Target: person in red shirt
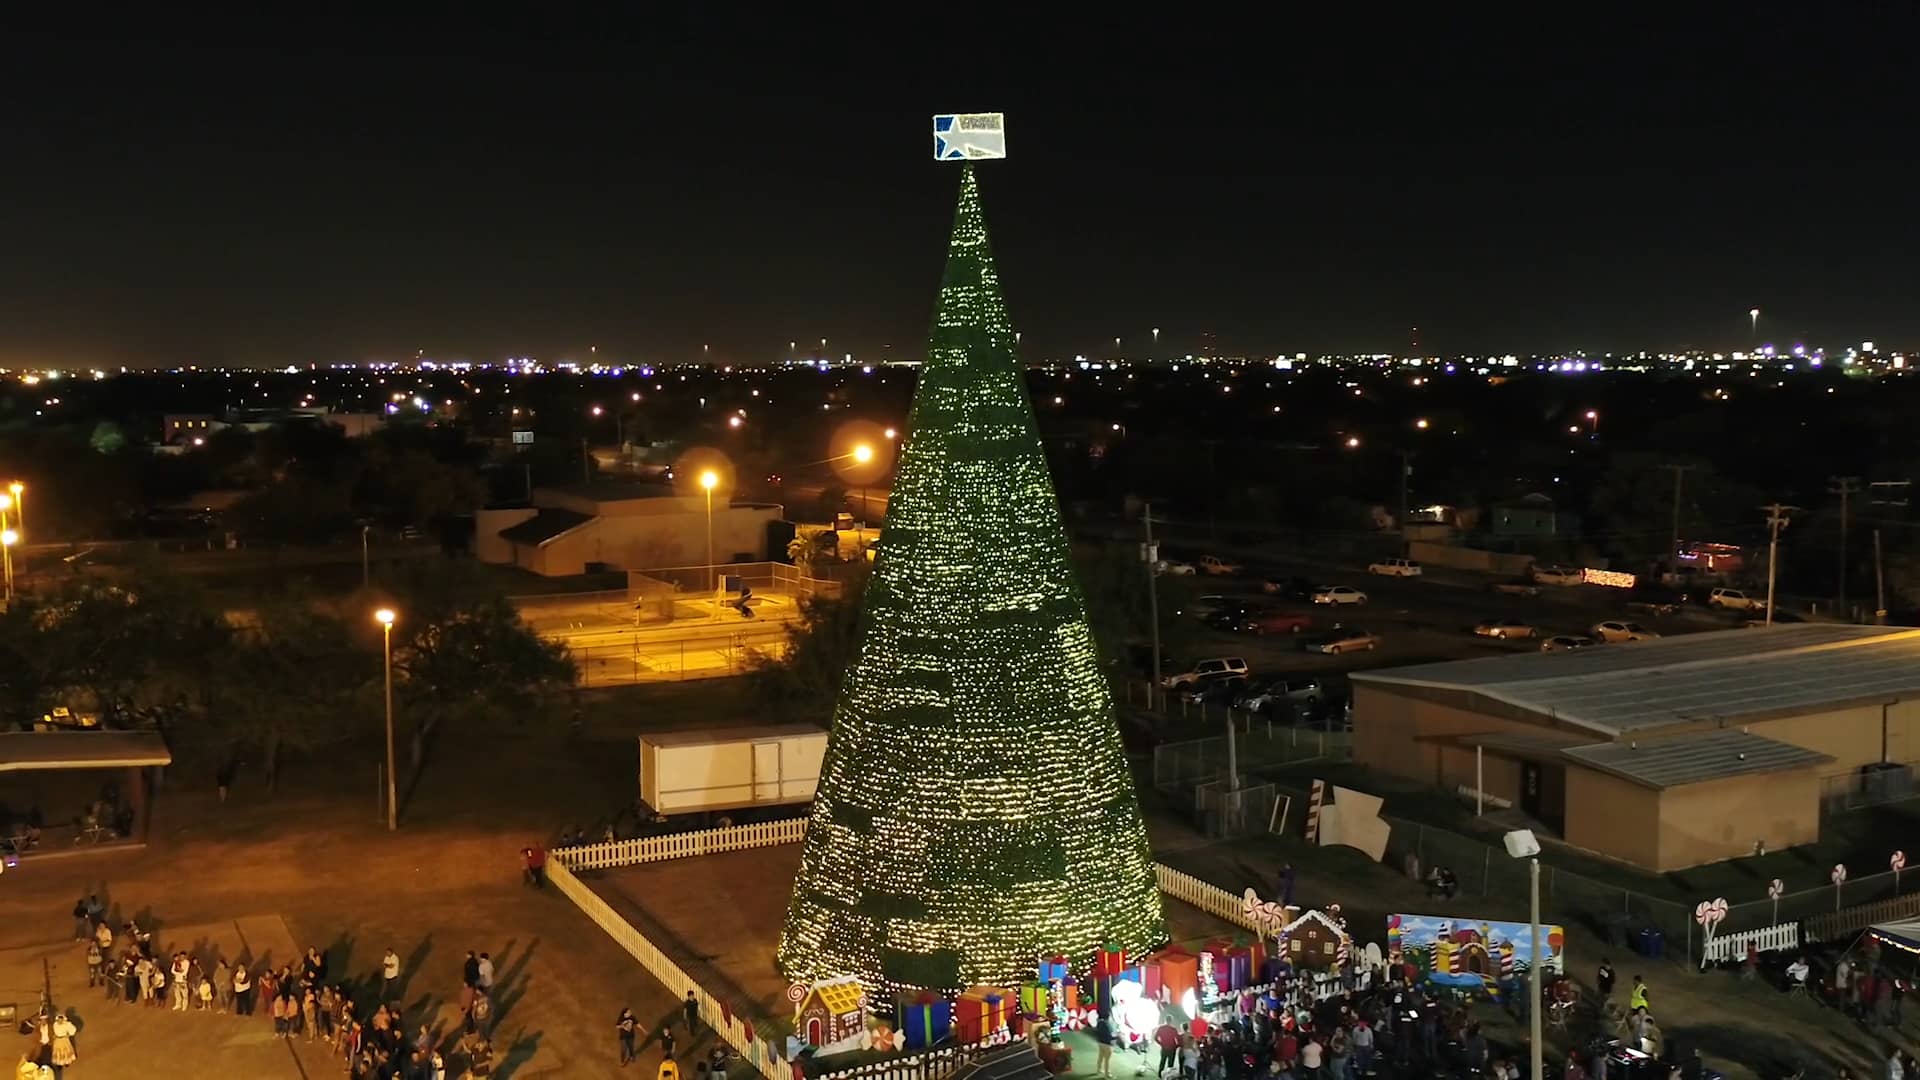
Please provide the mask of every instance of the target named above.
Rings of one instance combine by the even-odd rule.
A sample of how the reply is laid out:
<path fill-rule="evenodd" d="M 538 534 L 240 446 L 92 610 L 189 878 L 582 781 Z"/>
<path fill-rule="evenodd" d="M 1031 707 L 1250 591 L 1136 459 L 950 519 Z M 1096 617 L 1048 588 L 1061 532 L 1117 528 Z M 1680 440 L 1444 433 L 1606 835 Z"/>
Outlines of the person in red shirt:
<path fill-rule="evenodd" d="M 522 857 L 526 884 L 538 888 L 544 887 L 544 868 L 546 860 L 546 850 L 538 845 L 523 848 Z"/>
<path fill-rule="evenodd" d="M 1299 1046 L 1298 1038 L 1292 1030 L 1284 1030 L 1279 1036 L 1276 1042 L 1276 1058 L 1281 1065 L 1282 1070 L 1290 1070 L 1298 1058 Z"/>
<path fill-rule="evenodd" d="M 1171 1067 L 1177 1067 L 1180 1041 L 1180 1032 L 1170 1023 L 1164 1023 L 1155 1030 L 1154 1039 L 1160 1050 L 1159 1072 L 1163 1074 Z"/>

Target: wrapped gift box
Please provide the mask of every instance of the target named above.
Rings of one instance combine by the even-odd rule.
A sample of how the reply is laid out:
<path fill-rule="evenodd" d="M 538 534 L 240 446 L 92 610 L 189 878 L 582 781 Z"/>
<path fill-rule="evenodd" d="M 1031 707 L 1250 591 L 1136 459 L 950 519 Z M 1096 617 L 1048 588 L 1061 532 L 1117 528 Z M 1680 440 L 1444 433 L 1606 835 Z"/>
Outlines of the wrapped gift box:
<path fill-rule="evenodd" d="M 1008 1026 L 1018 1003 L 1017 993 L 996 987 L 976 986 L 961 994 L 955 1005 L 955 1021 L 958 1040 L 964 1044 L 979 1042 L 1000 1028 Z"/>
<path fill-rule="evenodd" d="M 1022 984 L 1019 993 L 1019 1004 L 1020 1012 L 1047 1015 L 1050 1008 L 1051 996 L 1049 983 L 1042 981 L 1030 981 Z"/>
<path fill-rule="evenodd" d="M 1150 957 L 1139 966 L 1143 976 L 1143 989 L 1146 997 L 1153 1000 L 1160 1000 L 1163 986 L 1163 975 L 1161 965 L 1157 957 Z"/>
<path fill-rule="evenodd" d="M 1047 983 L 1068 981 L 1072 978 L 1067 958 L 1061 954 L 1041 960 L 1038 969 L 1039 981 Z"/>
<path fill-rule="evenodd" d="M 1093 973 L 1096 977 L 1112 978 L 1118 975 L 1126 966 L 1126 955 L 1124 949 L 1111 946 L 1103 946 L 1096 952 Z"/>
<path fill-rule="evenodd" d="M 953 1003 L 930 994 L 921 994 L 908 998 L 902 998 L 898 1003 L 897 1008 L 904 1045 L 909 1049 L 920 1049 L 928 1047 L 946 1038 L 952 1029 L 953 1017 Z"/>
<path fill-rule="evenodd" d="M 1244 947 L 1234 947 L 1227 955 L 1225 984 L 1229 989 L 1239 990 L 1253 985 L 1253 972 L 1251 951 Z"/>
<path fill-rule="evenodd" d="M 1198 957 L 1179 949 L 1170 949 L 1158 955 L 1161 982 L 1171 1001 L 1179 1003 L 1189 991 L 1199 997 L 1198 978 Z"/>
<path fill-rule="evenodd" d="M 1060 984 L 1061 1005 L 1065 1008 L 1071 1010 L 1081 1008 L 1081 988 L 1079 983 L 1075 980 L 1070 979 Z"/>

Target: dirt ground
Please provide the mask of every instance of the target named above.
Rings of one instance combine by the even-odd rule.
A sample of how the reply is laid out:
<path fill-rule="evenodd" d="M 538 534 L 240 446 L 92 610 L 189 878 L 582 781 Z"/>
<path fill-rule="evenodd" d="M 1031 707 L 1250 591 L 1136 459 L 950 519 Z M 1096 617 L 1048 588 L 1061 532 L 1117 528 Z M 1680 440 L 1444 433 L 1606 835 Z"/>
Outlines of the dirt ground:
<path fill-rule="evenodd" d="M 155 930 L 156 949 L 238 956 L 240 948 L 276 961 L 310 944 L 328 949 L 331 970 L 369 986 L 388 944 L 402 956 L 407 1024 L 452 1028 L 466 950 L 490 952 L 497 968 L 496 1074 L 510 1078 L 618 1076 L 614 1021 L 621 1006 L 632 1006 L 651 1032 L 678 1002 L 559 894 L 521 886 L 516 850 L 571 823 L 589 824 L 633 796 L 633 746 L 625 732 L 610 732 L 606 742 L 559 735 L 446 739 L 406 805 L 400 832 L 388 834 L 376 812 L 376 744 L 342 746 L 286 768 L 279 796 L 270 798 L 255 778 L 243 777 L 224 807 L 215 800 L 208 777 L 177 765 L 158 799 L 152 838 L 147 849 L 28 861 L 0 877 L 0 1000 L 31 1013 L 48 978 L 58 1007 L 74 1010 L 79 1060 L 69 1077 L 318 1077 L 338 1068 L 319 1045 L 273 1039 L 268 1017 L 190 1014 L 112 1005 L 86 984 L 82 946 L 71 941 L 75 898 L 97 891 L 116 920 L 135 914 Z"/>

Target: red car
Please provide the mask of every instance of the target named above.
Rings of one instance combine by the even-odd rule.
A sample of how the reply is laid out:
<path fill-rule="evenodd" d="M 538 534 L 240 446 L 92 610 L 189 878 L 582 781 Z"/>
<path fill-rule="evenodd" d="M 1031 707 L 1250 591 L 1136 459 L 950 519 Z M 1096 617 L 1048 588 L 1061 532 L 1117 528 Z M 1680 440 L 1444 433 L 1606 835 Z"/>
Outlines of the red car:
<path fill-rule="evenodd" d="M 1297 634 L 1312 628 L 1312 617 L 1308 615 L 1275 611 L 1253 611 L 1245 614 L 1238 621 L 1237 630 L 1257 636 L 1271 634 Z"/>

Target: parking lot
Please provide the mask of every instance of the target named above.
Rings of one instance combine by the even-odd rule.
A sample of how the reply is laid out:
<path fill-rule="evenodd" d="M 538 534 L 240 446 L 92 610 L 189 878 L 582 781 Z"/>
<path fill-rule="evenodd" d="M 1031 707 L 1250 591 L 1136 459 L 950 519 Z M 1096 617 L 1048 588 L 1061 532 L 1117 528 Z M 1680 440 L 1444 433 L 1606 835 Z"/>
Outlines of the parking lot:
<path fill-rule="evenodd" d="M 1187 671 L 1193 662 L 1214 657 L 1244 657 L 1253 676 L 1296 672 L 1323 676 L 1330 694 L 1344 695 L 1344 672 L 1539 650 L 1542 640 L 1553 635 L 1585 635 L 1600 620 L 1629 620 L 1663 636 L 1743 626 L 1745 617 L 1692 604 L 1668 616 L 1630 609 L 1627 591 L 1598 585 L 1540 586 L 1535 596 L 1494 591 L 1495 577 L 1464 571 L 1428 568 L 1413 578 L 1369 574 L 1364 564 L 1347 567 L 1271 561 L 1248 565 L 1232 575 L 1159 576 L 1163 653 L 1181 665 L 1165 665 L 1168 671 Z M 1307 616 L 1309 624 L 1298 632 L 1267 634 L 1239 633 L 1212 628 L 1200 618 L 1213 596 L 1278 612 Z M 1264 580 L 1308 579 L 1316 585 L 1345 585 L 1366 594 L 1366 604 L 1332 607 L 1263 592 Z M 1306 648 L 1324 631 L 1361 627 L 1377 639 L 1375 646 L 1329 656 Z M 1472 628 L 1485 619 L 1516 619 L 1535 630 L 1534 637 L 1511 640 L 1474 636 Z"/>

